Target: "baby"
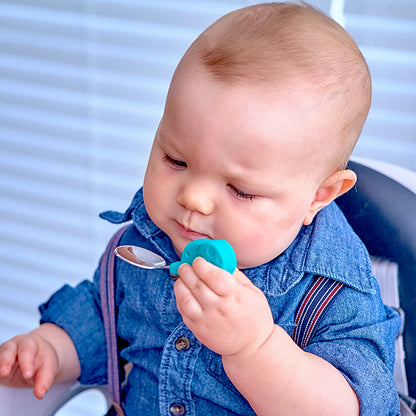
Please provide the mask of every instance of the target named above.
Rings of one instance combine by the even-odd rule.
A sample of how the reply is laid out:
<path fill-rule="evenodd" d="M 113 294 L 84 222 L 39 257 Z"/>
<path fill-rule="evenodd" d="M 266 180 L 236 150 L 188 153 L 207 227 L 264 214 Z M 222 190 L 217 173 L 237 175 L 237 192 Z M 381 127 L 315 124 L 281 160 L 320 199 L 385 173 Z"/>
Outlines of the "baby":
<path fill-rule="evenodd" d="M 159 253 L 169 262 L 177 260 L 187 243 L 198 238 L 225 239 L 234 247 L 239 268 L 232 275 L 200 258 L 179 268 L 180 278 L 173 282 L 167 270 L 145 271 L 118 260 L 117 265 L 117 329 L 122 359 L 133 364 L 122 397 L 127 415 L 203 415 L 399 415 L 398 399 L 393 378 L 394 341 L 401 322 L 397 314 L 383 305 L 366 250 L 333 201 L 352 187 L 357 177 L 346 166 L 370 109 L 371 81 L 367 64 L 352 38 L 337 23 L 305 3 L 269 3 L 252 6 L 229 13 L 204 31 L 185 53 L 174 74 L 167 97 L 165 109 L 154 140 L 143 185 L 124 214 L 108 211 L 101 216 L 117 224 L 132 220 L 120 243 L 138 245 Z M 42 325 L 29 334 L 17 336 L 0 347 L 0 374 L 3 383 L 16 386 L 34 386 L 34 394 L 41 399 L 53 382 L 77 378 L 84 384 L 107 383 L 107 371 L 105 338 L 99 299 L 99 270 L 92 282 L 86 281 L 74 288 L 65 286 L 40 307 Z M 292 339 L 298 305 L 318 275 L 344 284 L 319 324 L 311 342 L 302 350 Z"/>

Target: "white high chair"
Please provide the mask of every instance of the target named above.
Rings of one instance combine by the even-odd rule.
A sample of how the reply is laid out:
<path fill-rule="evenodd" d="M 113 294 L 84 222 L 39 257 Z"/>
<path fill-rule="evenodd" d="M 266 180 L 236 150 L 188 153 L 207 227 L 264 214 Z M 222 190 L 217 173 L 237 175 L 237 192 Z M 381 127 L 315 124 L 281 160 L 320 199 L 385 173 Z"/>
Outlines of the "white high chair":
<path fill-rule="evenodd" d="M 374 272 L 380 281 L 385 302 L 404 311 L 406 319 L 403 336 L 396 341 L 397 348 L 396 383 L 400 393 L 416 397 L 416 310 L 413 306 L 416 300 L 416 173 L 387 163 L 357 158 L 350 166 L 358 175 L 357 185 L 348 193 L 336 200 L 352 226 L 364 242 L 372 255 L 389 259 L 386 261 L 375 261 Z M 84 415 L 97 416 L 105 414 L 111 400 L 106 386 L 82 386 L 76 382 L 66 382 L 52 387 L 43 400 L 37 400 L 30 389 L 16 389 L 0 385 L 1 416 L 53 416 L 69 401 L 76 396 L 92 389 L 102 395 L 101 408 Z M 81 411 L 72 411 L 69 415 L 81 415 Z M 61 409 L 59 416 L 66 416 Z M 407 358 L 404 361 L 403 346 Z"/>
<path fill-rule="evenodd" d="M 85 416 L 103 416 L 110 405 L 111 399 L 107 387 L 95 385 L 91 386 L 83 386 L 73 380 L 68 382 L 54 385 L 52 387 L 42 400 L 38 400 L 33 394 L 32 389 L 17 389 L 0 385 L 0 414 L 3 416 L 24 416 L 28 415 L 37 416 L 69 416 L 85 414 Z M 94 410 L 90 413 L 82 413 L 82 408 L 93 404 Z M 80 396 L 83 392 L 88 394 L 83 401 Z M 71 403 L 71 399 L 77 397 L 77 402 Z"/>

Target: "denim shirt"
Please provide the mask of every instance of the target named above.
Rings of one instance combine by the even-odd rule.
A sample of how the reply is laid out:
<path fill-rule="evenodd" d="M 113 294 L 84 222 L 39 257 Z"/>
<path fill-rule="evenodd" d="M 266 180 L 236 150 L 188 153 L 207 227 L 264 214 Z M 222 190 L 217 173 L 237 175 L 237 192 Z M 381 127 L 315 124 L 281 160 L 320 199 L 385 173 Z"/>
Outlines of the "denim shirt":
<path fill-rule="evenodd" d="M 276 324 L 284 328 L 291 336 L 295 326 L 294 317 L 298 306 L 315 275 L 322 275 L 345 284 L 329 307 L 310 343 L 304 350 L 326 359 L 341 372 L 357 394 L 360 402 L 360 415 L 399 415 L 399 403 L 393 376 L 395 339 L 401 323 L 399 315 L 382 304 L 378 285 L 371 271 L 371 264 L 365 247 L 350 227 L 336 204 L 332 204 L 320 211 L 311 225 L 303 227 L 296 238 L 283 254 L 267 263 L 244 271 L 250 280 L 266 294 Z M 172 282 L 168 269 L 144 270 L 117 259 L 116 267 L 117 279 L 116 297 L 117 317 L 117 331 L 120 342 L 121 357 L 133 365 L 123 392 L 126 415 L 189 415 L 255 415 L 254 411 L 225 374 L 220 356 L 202 345 L 185 325 L 177 309 Z M 107 380 L 107 356 L 99 293 L 99 270 L 96 270 L 93 282 L 86 280 L 74 288 L 66 285 L 53 295 L 48 302 L 40 306 L 41 321 L 54 323 L 65 330 L 74 342 L 81 365 L 80 382 L 84 384 L 105 384 Z M 156 252 L 165 258 L 168 263 L 178 260 L 170 240 L 149 218 L 145 209 L 140 189 L 124 214 L 110 211 L 100 215 L 114 224 L 132 220 L 132 224 L 125 232 L 120 243 L 138 245 Z"/>

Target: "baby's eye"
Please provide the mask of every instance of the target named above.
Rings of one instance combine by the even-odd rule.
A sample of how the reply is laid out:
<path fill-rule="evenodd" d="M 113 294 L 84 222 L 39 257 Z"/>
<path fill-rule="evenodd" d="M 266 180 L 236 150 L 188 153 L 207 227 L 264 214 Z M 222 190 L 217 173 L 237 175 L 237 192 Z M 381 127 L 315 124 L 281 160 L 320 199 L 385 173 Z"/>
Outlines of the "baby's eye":
<path fill-rule="evenodd" d="M 232 194 L 236 197 L 240 199 L 247 200 L 253 200 L 256 196 L 252 194 L 250 194 L 239 189 L 233 185 L 229 184 L 228 186 Z"/>
<path fill-rule="evenodd" d="M 181 161 L 173 158 L 171 157 L 167 154 L 166 153 L 164 157 L 164 161 L 165 161 L 171 165 L 176 168 L 186 168 L 187 166 L 186 162 Z"/>

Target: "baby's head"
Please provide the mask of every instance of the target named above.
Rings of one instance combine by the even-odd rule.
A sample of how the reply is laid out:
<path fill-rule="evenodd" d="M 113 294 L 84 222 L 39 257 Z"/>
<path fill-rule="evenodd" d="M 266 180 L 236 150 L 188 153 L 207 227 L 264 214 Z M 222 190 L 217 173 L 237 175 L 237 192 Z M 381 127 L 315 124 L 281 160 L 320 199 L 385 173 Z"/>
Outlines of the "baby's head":
<path fill-rule="evenodd" d="M 329 165 L 331 170 L 344 168 L 363 127 L 371 103 L 371 80 L 367 65 L 359 49 L 349 34 L 332 19 L 306 4 L 282 3 L 265 3 L 232 12 L 220 19 L 199 36 L 185 56 L 185 63 L 194 60 L 202 65 L 215 79 L 225 84 L 257 87 L 265 94 L 293 94 L 293 99 L 301 100 L 304 94 L 313 94 L 313 105 L 318 112 L 314 129 L 321 130 L 319 134 L 327 139 L 327 144 L 332 151 L 321 158 L 321 162 Z M 311 146 L 311 153 L 319 152 L 323 156 L 324 149 L 313 149 L 312 137 L 304 136 L 306 144 Z"/>
<path fill-rule="evenodd" d="M 146 207 L 152 220 L 168 234 L 179 254 L 190 240 L 203 237 L 226 239 L 234 246 L 240 268 L 252 267 L 270 260 L 284 251 L 293 240 L 303 224 L 309 224 L 317 212 L 354 184 L 355 175 L 344 168 L 363 127 L 371 102 L 371 82 L 366 62 L 351 37 L 334 21 L 305 4 L 269 3 L 249 7 L 228 14 L 213 24 L 191 45 L 175 71 L 169 91 L 163 116 L 156 135 L 144 181 L 144 196 Z"/>

